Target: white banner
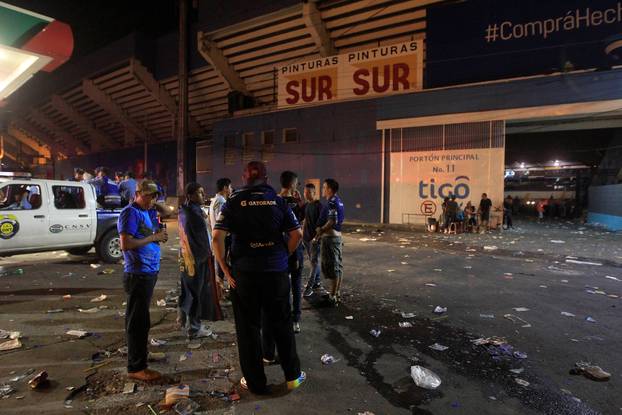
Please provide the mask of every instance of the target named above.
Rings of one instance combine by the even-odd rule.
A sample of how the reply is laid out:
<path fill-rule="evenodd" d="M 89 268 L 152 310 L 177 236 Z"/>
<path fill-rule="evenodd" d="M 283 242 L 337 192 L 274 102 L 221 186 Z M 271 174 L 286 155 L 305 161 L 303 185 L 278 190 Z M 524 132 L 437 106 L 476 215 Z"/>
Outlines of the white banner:
<path fill-rule="evenodd" d="M 492 148 L 490 149 L 474 149 L 416 152 L 391 153 L 390 204 L 390 223 L 421 223 L 422 219 L 417 222 L 416 217 L 432 216 L 436 218 L 440 217 L 443 198 L 455 193 L 457 202 L 463 210 L 469 200 L 477 209 L 482 193 L 486 193 L 495 207 L 502 205 L 504 190 L 504 148 Z"/>
<path fill-rule="evenodd" d="M 303 105 L 323 104 L 350 99 L 361 99 L 379 96 L 417 91 L 422 89 L 423 48 L 421 40 L 414 40 L 409 42 L 342 54 L 303 62 L 294 63 L 278 68 L 278 108 L 285 108 Z"/>

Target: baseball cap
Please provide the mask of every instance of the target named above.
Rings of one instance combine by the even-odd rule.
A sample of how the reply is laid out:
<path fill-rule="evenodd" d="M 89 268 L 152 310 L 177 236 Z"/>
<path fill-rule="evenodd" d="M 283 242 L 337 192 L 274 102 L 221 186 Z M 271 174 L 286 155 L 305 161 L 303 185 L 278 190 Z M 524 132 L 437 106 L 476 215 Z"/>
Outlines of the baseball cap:
<path fill-rule="evenodd" d="M 259 161 L 250 161 L 246 166 L 243 173 L 243 178 L 247 183 L 251 183 L 257 180 L 261 180 L 265 181 L 267 176 L 267 170 L 265 164 Z"/>
<path fill-rule="evenodd" d="M 137 191 L 138 191 L 144 194 L 159 194 L 159 192 L 157 184 L 152 180 L 147 179 L 140 182 L 137 187 Z"/>

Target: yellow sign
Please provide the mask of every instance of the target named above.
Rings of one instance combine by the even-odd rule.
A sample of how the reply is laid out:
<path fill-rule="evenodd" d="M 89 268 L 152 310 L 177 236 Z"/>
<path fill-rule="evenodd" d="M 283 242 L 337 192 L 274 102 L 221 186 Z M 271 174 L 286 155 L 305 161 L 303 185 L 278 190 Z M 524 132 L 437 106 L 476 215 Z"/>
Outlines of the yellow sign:
<path fill-rule="evenodd" d="M 13 237 L 19 230 L 19 223 L 16 216 L 10 214 L 6 215 L 0 215 L 0 238 L 5 240 Z"/>
<path fill-rule="evenodd" d="M 298 63 L 294 63 L 278 68 L 278 108 L 285 108 L 306 105 L 330 103 L 350 99 L 361 99 L 394 94 L 413 92 L 422 89 L 423 63 L 423 49 L 421 40 L 414 40 L 409 42 L 342 54 Z"/>

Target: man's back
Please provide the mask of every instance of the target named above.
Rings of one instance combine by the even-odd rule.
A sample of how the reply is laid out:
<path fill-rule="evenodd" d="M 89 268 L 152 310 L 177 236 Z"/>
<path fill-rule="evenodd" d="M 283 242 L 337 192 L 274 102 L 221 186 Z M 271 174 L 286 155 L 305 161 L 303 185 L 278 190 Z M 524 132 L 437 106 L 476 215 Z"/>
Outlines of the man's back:
<path fill-rule="evenodd" d="M 279 272 L 287 270 L 287 261 L 288 253 L 283 233 L 300 227 L 295 216 L 283 198 L 277 196 L 273 188 L 267 185 L 260 185 L 251 187 L 245 187 L 233 193 L 229 200 L 224 205 L 215 228 L 230 232 L 232 236 L 231 256 L 234 269 L 249 271 Z"/>

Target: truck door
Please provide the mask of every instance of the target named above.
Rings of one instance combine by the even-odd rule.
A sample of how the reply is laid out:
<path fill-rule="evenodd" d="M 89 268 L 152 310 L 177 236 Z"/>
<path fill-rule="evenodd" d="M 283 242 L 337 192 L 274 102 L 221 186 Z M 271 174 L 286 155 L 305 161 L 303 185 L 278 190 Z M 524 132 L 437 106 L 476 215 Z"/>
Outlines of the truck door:
<path fill-rule="evenodd" d="M 48 234 L 52 234 L 53 245 L 65 248 L 75 246 L 85 246 L 92 243 L 94 235 L 96 218 L 88 201 L 94 202 L 91 195 L 87 194 L 87 190 L 83 184 L 69 182 L 65 183 L 53 182 L 47 184 L 49 188 L 50 198 L 50 202 L 49 225 Z"/>
<path fill-rule="evenodd" d="M 48 207 L 46 203 L 46 189 L 37 182 L 19 181 L 11 181 L 0 185 L 0 252 L 9 252 L 43 248 L 49 244 L 49 240 L 45 236 L 48 226 Z"/>

